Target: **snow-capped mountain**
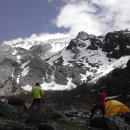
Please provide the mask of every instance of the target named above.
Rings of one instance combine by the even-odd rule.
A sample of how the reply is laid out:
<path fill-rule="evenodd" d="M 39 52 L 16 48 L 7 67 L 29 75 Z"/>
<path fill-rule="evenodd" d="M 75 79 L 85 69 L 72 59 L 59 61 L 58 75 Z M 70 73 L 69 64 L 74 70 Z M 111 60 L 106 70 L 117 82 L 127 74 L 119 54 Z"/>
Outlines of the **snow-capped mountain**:
<path fill-rule="evenodd" d="M 70 41 L 70 38 L 52 39 L 45 42 L 39 41 L 23 41 L 12 43 L 1 44 L 0 51 L 1 54 L 0 59 L 0 68 L 1 66 L 0 73 L 1 71 L 0 81 L 1 93 L 4 94 L 6 93 L 7 89 L 5 83 L 9 82 L 13 88 L 22 88 L 28 91 L 31 90 L 31 86 L 37 82 L 40 82 L 43 89 L 48 90 L 48 89 L 57 90 L 61 90 L 74 88 L 79 85 L 83 83 L 83 82 L 94 83 L 101 77 L 105 75 L 117 67 L 125 67 L 127 62 L 130 58 L 130 31 L 116 31 L 108 33 L 104 36 L 98 36 L 90 35 L 85 32 L 80 32 L 76 37 Z M 2 89 L 5 88 L 5 91 Z"/>
<path fill-rule="evenodd" d="M 88 34 L 84 32 L 80 32 L 76 38 L 72 40 L 71 41 L 69 45 L 65 48 L 58 54 L 50 58 L 47 62 L 52 65 L 57 64 L 61 64 L 64 66 L 70 66 L 78 69 L 78 77 L 80 74 L 80 81 L 84 81 L 86 82 L 93 83 L 99 79 L 101 77 L 105 75 L 117 67 L 125 67 L 125 66 L 127 62 L 130 58 L 130 47 L 129 36 L 130 32 L 126 32 L 118 31 L 119 32 L 115 32 L 106 34 L 106 36 L 101 36 L 97 37 L 92 35 L 88 35 Z M 113 46 L 110 44 L 114 44 Z M 62 64 L 61 62 L 62 60 Z"/>

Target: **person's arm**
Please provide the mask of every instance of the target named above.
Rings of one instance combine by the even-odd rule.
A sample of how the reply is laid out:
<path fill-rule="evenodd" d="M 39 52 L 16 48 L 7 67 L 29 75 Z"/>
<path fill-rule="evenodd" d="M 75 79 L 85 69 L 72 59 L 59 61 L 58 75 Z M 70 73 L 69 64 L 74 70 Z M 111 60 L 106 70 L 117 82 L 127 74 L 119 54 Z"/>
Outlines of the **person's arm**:
<path fill-rule="evenodd" d="M 40 94 L 42 98 L 43 96 L 43 90 L 41 88 L 40 91 L 41 89 Z"/>

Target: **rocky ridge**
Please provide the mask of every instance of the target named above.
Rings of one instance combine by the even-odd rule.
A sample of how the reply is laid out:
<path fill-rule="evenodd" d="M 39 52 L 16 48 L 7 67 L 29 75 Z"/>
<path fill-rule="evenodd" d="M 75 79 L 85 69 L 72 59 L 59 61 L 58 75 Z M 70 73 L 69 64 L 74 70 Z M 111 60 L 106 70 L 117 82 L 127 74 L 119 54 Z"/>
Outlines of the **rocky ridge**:
<path fill-rule="evenodd" d="M 4 130 L 21 129 L 32 129 L 36 130 L 45 129 L 56 130 L 67 129 L 69 125 L 74 124 L 68 129 L 74 129 L 78 128 L 81 130 L 96 130 L 99 128 L 105 130 L 109 129 L 114 130 L 120 129 L 121 130 L 129 130 L 130 126 L 129 125 L 130 118 L 129 117 L 129 113 L 122 115 L 118 115 L 114 117 L 100 116 L 91 121 L 89 119 L 90 109 L 93 103 L 93 97 L 103 85 L 105 89 L 109 94 L 109 96 L 116 96 L 120 95 L 118 99 L 119 100 L 125 103 L 129 106 L 129 101 L 125 96 L 129 94 L 130 83 L 129 85 L 130 77 L 129 79 L 130 57 L 129 59 L 130 52 L 130 48 L 129 36 L 130 32 L 126 31 L 118 31 L 109 33 L 104 36 L 96 36 L 90 35 L 84 32 L 80 32 L 76 38 L 71 40 L 67 47 L 57 53 L 48 57 L 43 60 L 44 55 L 48 49 L 52 46 L 48 45 L 37 45 L 33 46 L 28 50 L 24 48 L 19 47 L 15 47 L 15 49 L 10 45 L 1 45 L 0 51 L 1 55 L 0 60 L 1 69 L 0 70 L 2 74 L 0 78 L 1 95 L 9 96 L 12 92 L 21 91 L 20 87 L 33 84 L 36 82 L 42 83 L 44 78 L 44 84 L 53 82 L 62 85 L 58 87 L 65 87 L 66 84 L 69 86 L 71 82 L 71 90 L 61 91 L 47 91 L 44 97 L 47 105 L 40 113 L 36 111 L 29 113 L 24 105 L 24 102 L 21 102 L 22 106 L 17 106 L 19 103 L 19 99 L 17 105 L 10 102 L 6 103 L 0 101 L 0 118 L 1 122 L 0 124 L 0 128 Z M 91 81 L 97 78 L 96 84 L 91 84 L 90 80 Z M 50 84 L 51 88 L 55 88 L 55 84 Z M 103 71 L 107 71 L 104 75 L 103 76 Z M 74 85 L 78 86 L 73 90 Z M 25 95 L 20 97 L 25 99 Z M 101 75 L 99 79 L 97 76 Z M 110 69 L 109 71 L 106 69 Z M 27 102 L 27 98 L 25 101 Z"/>
<path fill-rule="evenodd" d="M 5 94 L 11 91 L 7 88 L 23 88 L 28 91 L 30 90 L 32 85 L 36 82 L 40 82 L 45 90 L 50 89 L 55 90 L 59 89 L 60 90 L 75 88 L 84 82 L 91 82 L 95 78 L 96 78 L 104 72 L 110 69 L 111 66 L 111 70 L 115 69 L 117 65 L 119 66 L 122 63 L 124 67 L 129 58 L 130 52 L 130 31 L 117 31 L 108 33 L 104 36 L 98 36 L 90 35 L 85 32 L 80 32 L 77 37 L 71 40 L 70 43 L 65 42 L 65 39 L 60 41 L 57 40 L 53 41 L 53 40 L 44 43 L 42 42 L 39 43 L 35 41 L 31 44 L 31 42 L 26 42 L 26 44 L 23 42 L 11 44 L 1 44 L 1 48 L 0 51 L 1 55 L 0 60 L 0 66 L 2 69 L 0 70 L 1 74 L 0 79 L 1 94 L 7 95 Z M 50 55 L 49 55 L 52 46 L 58 46 L 63 43 L 66 43 L 65 47 L 64 47 L 59 51 Z M 26 48 L 25 45 L 27 44 L 32 45 Z M 12 80 L 10 84 L 10 80 L 8 79 L 13 79 L 13 86 L 12 84 Z M 119 60 L 120 60 L 120 64 L 115 64 Z M 8 82 L 10 87 L 4 83 Z M 124 60 L 121 60 L 122 57 L 124 57 Z"/>

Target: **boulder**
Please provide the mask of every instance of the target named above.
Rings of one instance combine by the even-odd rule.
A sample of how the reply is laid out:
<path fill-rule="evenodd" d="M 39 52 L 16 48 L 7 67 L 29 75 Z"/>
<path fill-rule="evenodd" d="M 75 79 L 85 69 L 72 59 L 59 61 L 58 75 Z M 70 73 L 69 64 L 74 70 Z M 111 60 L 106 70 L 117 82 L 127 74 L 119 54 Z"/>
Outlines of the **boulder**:
<path fill-rule="evenodd" d="M 130 126 L 126 123 L 124 119 L 118 116 L 111 116 L 113 117 L 105 116 L 99 116 L 101 117 L 97 117 L 91 120 L 90 120 L 89 124 L 91 127 L 98 128 L 105 130 L 130 130 Z"/>

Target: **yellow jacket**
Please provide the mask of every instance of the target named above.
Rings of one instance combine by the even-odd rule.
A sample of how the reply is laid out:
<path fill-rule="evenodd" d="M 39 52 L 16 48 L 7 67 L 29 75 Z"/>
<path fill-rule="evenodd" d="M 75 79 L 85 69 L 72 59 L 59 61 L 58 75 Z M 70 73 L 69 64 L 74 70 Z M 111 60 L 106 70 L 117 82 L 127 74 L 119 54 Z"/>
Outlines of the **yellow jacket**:
<path fill-rule="evenodd" d="M 39 86 L 34 86 L 33 88 L 32 86 L 31 94 L 33 98 L 34 99 L 38 98 L 42 98 L 43 96 L 43 91 L 41 87 Z"/>

